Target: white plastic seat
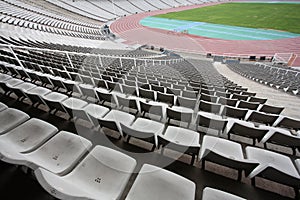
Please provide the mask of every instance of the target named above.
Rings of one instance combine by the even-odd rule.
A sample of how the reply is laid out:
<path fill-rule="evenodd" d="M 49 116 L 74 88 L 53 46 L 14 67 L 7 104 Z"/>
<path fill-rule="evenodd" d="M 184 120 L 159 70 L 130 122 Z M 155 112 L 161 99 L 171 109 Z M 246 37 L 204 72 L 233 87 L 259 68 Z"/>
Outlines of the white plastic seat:
<path fill-rule="evenodd" d="M 238 170 L 238 180 L 241 180 L 242 172 L 244 170 L 247 177 L 251 171 L 256 167 L 257 167 L 259 163 L 257 161 L 244 158 L 243 152 L 241 144 L 225 139 L 212 136 L 204 135 L 203 139 L 200 152 L 200 156 L 199 156 L 202 161 L 202 168 L 205 169 L 205 161 L 209 161 L 228 167 Z"/>
<path fill-rule="evenodd" d="M 21 124 L 30 118 L 29 115 L 19 110 L 12 108 L 8 108 L 0 112 L 0 134 L 2 134 L 12 129 Z"/>
<path fill-rule="evenodd" d="M 226 200 L 247 200 L 243 198 L 220 190 L 208 187 L 205 187 L 202 194 L 202 200 L 221 200 L 219 199 Z"/>
<path fill-rule="evenodd" d="M 297 196 L 299 192 L 300 184 L 300 175 L 292 161 L 290 157 L 277 153 L 259 148 L 247 146 L 246 149 L 246 154 L 249 159 L 257 160 L 259 162 L 259 166 L 253 170 L 249 176 L 252 181 L 252 185 L 255 185 L 255 177 L 262 177 L 269 180 L 283 184 L 293 187 Z"/>
<path fill-rule="evenodd" d="M 3 135 L 0 136 L 0 159 L 4 161 L 9 163 L 18 164 L 18 160 L 22 160 L 23 158 L 22 152 L 23 153 L 29 152 L 34 150 L 46 141 L 56 133 L 58 132 L 58 129 L 54 126 L 44 121 L 34 118 L 33 118 L 25 122 L 24 123 Z"/>
<path fill-rule="evenodd" d="M 70 118 L 81 118 L 86 120 L 89 121 L 89 118 L 84 110 L 84 109 L 88 104 L 87 102 L 80 99 L 75 98 L 71 97 L 62 102 L 62 105 L 67 112 L 69 114 Z"/>
<path fill-rule="evenodd" d="M 142 118 L 137 118 L 132 125 L 128 126 L 121 124 L 121 127 L 124 138 L 127 134 L 127 141 L 128 143 L 131 137 L 132 137 L 140 139 L 154 144 L 152 150 L 154 150 L 154 148 L 158 146 L 158 141 L 157 137 L 158 135 L 162 135 L 162 133 L 164 130 L 164 124 L 153 120 Z"/>
<path fill-rule="evenodd" d="M 37 87 L 37 86 L 31 83 L 25 82 L 23 83 L 22 83 L 12 87 L 11 90 L 17 95 L 19 99 L 24 98 L 26 97 L 24 93 L 24 92 L 32 89 L 36 87 Z"/>
<path fill-rule="evenodd" d="M 135 116 L 128 113 L 117 110 L 112 110 L 107 114 L 106 114 L 104 118 L 98 119 L 98 121 L 100 125 L 100 127 L 106 127 L 119 132 L 121 137 L 123 134 L 121 130 L 120 123 L 127 125 L 131 125 L 135 118 Z"/>
<path fill-rule="evenodd" d="M 195 200 L 195 195 L 196 187 L 195 183 L 179 175 L 164 169 L 148 164 L 144 164 L 141 169 L 127 196 L 125 200 L 142 200 L 140 199 L 147 200 L 160 199 L 167 200 Z"/>
<path fill-rule="evenodd" d="M 29 153 L 23 154 L 23 161 L 21 161 L 17 164 L 22 164 L 34 170 L 40 167 L 44 168 L 54 173 L 62 175 L 68 172 L 72 168 L 76 165 L 83 155 L 92 147 L 92 143 L 88 140 L 82 137 L 69 132 L 61 131 L 58 133 L 40 147 L 34 151 Z"/>
<path fill-rule="evenodd" d="M 159 145 L 162 145 L 162 149 L 167 148 L 175 150 L 184 153 L 188 154 L 192 156 L 191 164 L 193 164 L 195 159 L 196 158 L 194 157 L 199 155 L 200 145 L 200 134 L 197 132 L 187 129 L 179 127 L 172 126 L 168 126 L 164 134 L 162 135 L 158 135 L 158 141 Z"/>
<path fill-rule="evenodd" d="M 6 105 L 0 102 L 0 112 L 8 108 Z"/>
<path fill-rule="evenodd" d="M 36 103 L 41 104 L 45 104 L 43 100 L 42 100 L 44 96 L 50 93 L 51 91 L 52 90 L 42 87 L 36 87 L 30 90 L 26 91 L 25 90 L 25 94 L 30 100 L 34 105 Z"/>
<path fill-rule="evenodd" d="M 110 111 L 109 108 L 95 104 L 88 104 L 85 108 L 84 106 L 84 110 L 87 114 L 88 115 L 91 122 L 94 126 L 97 126 L 98 124 L 97 118 L 98 119 L 102 118 Z"/>
<path fill-rule="evenodd" d="M 56 110 L 56 111 L 60 110 L 65 112 L 64 108 L 62 107 L 61 103 L 68 98 L 68 96 L 57 92 L 52 92 L 42 97 L 46 104 L 49 108 L 51 110 L 57 109 Z"/>
<path fill-rule="evenodd" d="M 136 165 L 135 159 L 115 150 L 101 146 L 96 146 L 75 168 L 75 169 L 65 176 L 59 176 L 39 167 L 35 172 L 37 179 L 44 189 L 57 198 L 62 199 L 119 199 L 134 169 Z"/>

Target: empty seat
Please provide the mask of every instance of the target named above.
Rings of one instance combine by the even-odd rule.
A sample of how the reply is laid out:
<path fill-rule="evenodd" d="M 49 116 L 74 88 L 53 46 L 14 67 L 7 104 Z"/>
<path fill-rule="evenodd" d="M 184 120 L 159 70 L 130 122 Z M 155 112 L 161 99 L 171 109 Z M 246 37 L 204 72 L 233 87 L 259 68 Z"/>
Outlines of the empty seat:
<path fill-rule="evenodd" d="M 221 133 L 224 133 L 224 131 L 228 122 L 227 120 L 223 119 L 222 118 L 222 117 L 218 115 L 214 115 L 209 113 L 198 112 L 197 118 L 196 121 L 197 128 L 196 130 L 203 134 L 210 134 L 211 129 L 212 130 L 216 130 L 218 132 L 217 134 L 219 137 Z M 204 126 L 204 130 L 203 128 Z"/>
<path fill-rule="evenodd" d="M 123 135 L 125 138 L 127 135 L 127 141 L 128 143 L 131 137 L 132 137 L 140 139 L 144 141 L 149 142 L 153 144 L 152 151 L 158 146 L 158 141 L 157 137 L 158 135 L 162 135 L 162 133 L 164 130 L 164 124 L 162 123 L 147 119 L 143 118 L 137 118 L 132 125 L 128 126 L 121 123 L 121 127 Z"/>
<path fill-rule="evenodd" d="M 144 164 L 141 169 L 126 198 L 126 200 L 141 200 L 139 199 L 148 200 L 158 199 L 187 200 L 194 200 L 195 198 L 196 185 L 191 181 L 181 176 L 174 173 L 158 167 L 148 164 Z"/>
<path fill-rule="evenodd" d="M 100 128 L 105 127 L 116 131 L 120 133 L 119 139 L 122 135 L 123 136 L 121 129 L 120 124 L 121 123 L 125 125 L 131 125 L 135 118 L 135 116 L 128 113 L 117 110 L 112 110 L 102 118 L 99 118 L 97 119 L 99 123 L 100 127 Z"/>
<path fill-rule="evenodd" d="M 273 125 L 275 121 L 276 121 L 279 116 L 277 115 L 264 113 L 256 111 L 252 111 L 248 117 L 246 115 L 246 120 L 249 121 L 260 123 L 268 125 Z"/>
<path fill-rule="evenodd" d="M 288 130 L 280 128 L 276 128 L 272 130 L 274 131 L 270 131 L 270 133 L 264 138 L 262 142 L 264 142 L 264 146 L 267 150 L 267 143 L 271 143 L 291 148 L 293 152 L 293 155 L 296 155 L 296 150 L 297 148 L 300 149 L 300 140 L 299 133 L 296 132 L 292 133 Z"/>
<path fill-rule="evenodd" d="M 248 109 L 237 108 L 225 105 L 223 109 L 221 115 L 224 116 L 240 119 L 244 119 L 248 111 Z"/>
<path fill-rule="evenodd" d="M 198 95 L 198 92 L 196 91 L 182 90 L 182 97 L 184 97 L 196 99 Z"/>
<path fill-rule="evenodd" d="M 136 86 L 134 86 L 122 85 L 122 89 L 124 94 L 129 95 L 137 96 Z"/>
<path fill-rule="evenodd" d="M 266 103 L 267 99 L 255 97 L 251 96 L 249 99 L 249 102 L 257 102 L 261 104 L 262 104 Z"/>
<path fill-rule="evenodd" d="M 163 105 L 159 104 L 154 104 L 149 102 L 149 103 L 141 101 L 139 101 L 140 103 L 141 114 L 142 112 L 144 117 L 146 113 L 153 115 L 155 115 L 160 116 L 160 120 L 162 120 L 164 118 L 164 114 L 163 109 L 164 111 Z"/>
<path fill-rule="evenodd" d="M 83 155 L 87 153 L 92 146 L 92 143 L 88 140 L 78 135 L 65 131 L 61 131 L 33 152 L 27 153 L 22 153 L 22 159 L 19 160 L 17 164 L 22 164 L 34 170 L 41 167 L 53 173 L 61 175 L 68 173 L 70 169 L 74 167 L 82 157 Z"/>
<path fill-rule="evenodd" d="M 276 126 L 277 126 L 285 128 L 297 130 L 297 131 L 300 130 L 300 120 L 298 119 L 293 118 L 285 116 L 277 123 L 273 125 Z"/>
<path fill-rule="evenodd" d="M 256 143 L 256 139 L 259 143 L 269 130 L 265 128 L 261 127 L 256 127 L 251 123 L 243 121 L 235 121 L 234 123 L 228 131 L 227 130 L 228 135 L 228 139 L 231 139 L 231 134 L 237 135 L 249 138 L 251 138 L 253 142 L 252 144 L 255 145 Z"/>
<path fill-rule="evenodd" d="M 1 160 L 9 163 L 18 164 L 18 160 L 23 160 L 23 153 L 27 153 L 34 150 L 45 142 L 50 138 L 56 133 L 58 132 L 58 129 L 52 125 L 44 121 L 34 118 L 32 118 L 15 128 L 11 130 L 5 134 L 0 136 L 0 156 Z"/>
<path fill-rule="evenodd" d="M 269 113 L 274 114 L 280 114 L 284 109 L 284 107 L 273 106 L 265 104 L 258 110 L 261 112 Z"/>
<path fill-rule="evenodd" d="M 29 115 L 19 110 L 12 108 L 8 108 L 0 112 L 0 134 L 2 134 L 18 126 L 30 118 Z"/>
<path fill-rule="evenodd" d="M 199 106 L 199 110 L 202 111 L 206 112 L 211 113 L 219 114 L 221 108 L 221 104 L 220 104 L 209 102 L 202 100 L 201 99 Z"/>
<path fill-rule="evenodd" d="M 41 104 L 45 104 L 44 100 L 43 102 L 43 97 L 51 92 L 51 90 L 43 87 L 36 87 L 32 89 L 24 92 L 27 97 L 28 98 L 29 98 L 33 105 L 34 107 L 36 103 L 36 107 L 37 106 Z"/>
<path fill-rule="evenodd" d="M 181 122 L 179 122 L 181 126 L 182 121 L 183 122 L 187 123 L 187 127 L 188 127 L 192 120 L 193 112 L 193 110 L 187 108 L 174 106 L 171 108 L 167 108 L 166 114 L 167 114 L 168 123 L 170 124 L 170 120 L 176 120 Z"/>
<path fill-rule="evenodd" d="M 234 142 L 230 141 L 226 139 L 205 135 L 202 143 L 199 157 L 202 161 L 202 168 L 205 169 L 205 162 L 208 161 L 212 162 L 228 167 L 238 170 L 238 180 L 241 180 L 243 169 L 245 172 L 246 177 L 258 166 L 258 162 L 254 160 L 245 159 L 243 153 L 241 144 Z"/>
<path fill-rule="evenodd" d="M 201 93 L 200 100 L 208 102 L 215 103 L 217 102 L 217 98 L 219 97 L 215 96 L 204 94 Z"/>
<path fill-rule="evenodd" d="M 87 102 L 80 99 L 74 98 L 75 97 L 71 97 L 62 102 L 62 105 L 67 112 L 70 117 L 70 119 L 78 119 L 80 118 L 89 121 L 89 118 L 84 110 L 84 109 L 88 104 Z"/>
<path fill-rule="evenodd" d="M 171 94 L 168 94 L 162 93 L 158 91 L 157 94 L 157 101 L 163 102 L 171 105 L 172 107 L 175 103 L 175 96 Z"/>
<path fill-rule="evenodd" d="M 70 173 L 64 176 L 59 176 L 39 167 L 35 172 L 37 179 L 44 189 L 56 198 L 63 199 L 78 199 L 82 198 L 93 199 L 119 199 L 136 165 L 135 159 L 115 150 L 101 146 L 96 146 Z"/>
<path fill-rule="evenodd" d="M 176 101 L 176 105 L 179 106 L 180 106 L 192 109 L 193 110 L 194 110 L 196 105 L 197 101 L 196 99 L 189 98 L 178 96 Z"/>
<path fill-rule="evenodd" d="M 295 167 L 290 157 L 277 153 L 266 150 L 259 148 L 247 146 L 246 149 L 246 154 L 249 159 L 257 160 L 259 162 L 259 166 L 254 170 L 253 170 L 249 176 L 251 179 L 253 185 L 255 185 L 255 177 L 262 177 L 266 179 L 293 187 L 297 196 L 298 196 L 300 185 L 300 177 L 299 173 Z"/>
<path fill-rule="evenodd" d="M 114 95 L 111 94 L 113 93 L 109 93 L 105 91 L 99 90 L 101 89 L 96 89 L 95 92 L 96 90 L 97 97 L 100 103 L 101 102 L 102 102 L 102 106 L 105 102 L 109 102 L 110 103 L 110 107 L 112 107 L 112 105 L 115 105 L 116 107 L 116 100 Z"/>
<path fill-rule="evenodd" d="M 109 112 L 109 108 L 95 104 L 88 104 L 85 108 L 84 106 L 84 110 L 89 117 L 89 118 L 91 122 L 94 126 L 98 126 L 99 125 L 98 120 L 98 119 L 102 118 Z"/>
<path fill-rule="evenodd" d="M 221 97 L 219 97 L 218 102 L 219 104 L 233 106 L 231 107 L 235 107 L 238 101 L 237 99 L 232 99 Z"/>
<path fill-rule="evenodd" d="M 44 96 L 42 96 L 43 100 L 49 108 L 51 110 L 55 110 L 54 115 L 57 111 L 61 111 L 66 112 L 62 106 L 61 103 L 68 98 L 68 96 L 60 93 L 54 92 L 52 92 Z"/>
<path fill-rule="evenodd" d="M 247 200 L 243 198 L 232 194 L 227 192 L 226 192 L 216 189 L 208 187 L 205 187 L 202 194 L 202 200 L 218 200 L 222 199 L 227 200 Z"/>
<path fill-rule="evenodd" d="M 121 109 L 125 108 L 124 107 L 136 110 L 136 114 L 139 111 L 137 101 L 136 99 L 124 98 L 118 95 L 116 95 L 116 98 L 118 103 L 118 107 Z"/>
<path fill-rule="evenodd" d="M 37 86 L 31 83 L 25 82 L 23 83 L 22 83 L 12 87 L 11 89 L 10 87 L 11 90 L 18 98 L 20 100 L 24 98 L 26 98 L 26 97 L 24 93 L 25 92 L 34 88 L 37 87 Z"/>
<path fill-rule="evenodd" d="M 256 102 L 249 102 L 241 100 L 240 102 L 239 100 L 239 103 L 237 107 L 240 108 L 244 108 L 252 110 L 257 110 L 257 108 L 258 108 L 260 104 Z"/>
<path fill-rule="evenodd" d="M 248 95 L 244 95 L 236 94 L 234 93 L 231 98 L 234 99 L 242 100 L 247 101 L 247 99 L 250 97 Z"/>
<path fill-rule="evenodd" d="M 155 93 L 154 91 L 141 88 L 139 88 L 139 97 L 145 98 L 151 100 L 155 101 Z"/>
<path fill-rule="evenodd" d="M 168 126 L 164 134 L 162 135 L 158 135 L 158 142 L 162 147 L 162 153 L 165 148 L 172 149 L 192 156 L 191 163 L 192 164 L 193 164 L 196 156 L 198 156 L 200 148 L 200 137 L 199 133 L 196 132 L 191 130 L 179 127 L 172 126 Z"/>

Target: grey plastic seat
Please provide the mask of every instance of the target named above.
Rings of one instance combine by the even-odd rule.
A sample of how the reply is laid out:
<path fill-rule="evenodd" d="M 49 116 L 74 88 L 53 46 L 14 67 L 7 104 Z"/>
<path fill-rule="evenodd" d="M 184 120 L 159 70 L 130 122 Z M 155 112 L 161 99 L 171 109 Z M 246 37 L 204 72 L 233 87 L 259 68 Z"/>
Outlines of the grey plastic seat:
<path fill-rule="evenodd" d="M 222 117 L 218 115 L 216 115 L 209 113 L 202 112 L 198 112 L 196 122 L 197 127 L 196 130 L 202 134 L 212 134 L 213 130 L 217 131 L 217 135 L 220 136 L 225 130 L 228 122 L 226 119 L 222 119 Z"/>
<path fill-rule="evenodd" d="M 127 141 L 128 143 L 131 137 L 137 138 L 144 141 L 149 142 L 153 144 L 153 146 L 151 150 L 152 152 L 158 145 L 158 141 L 157 136 L 162 134 L 164 130 L 164 124 L 156 121 L 143 118 L 138 118 L 129 126 L 120 123 L 123 135 L 125 138 L 127 135 Z"/>
<path fill-rule="evenodd" d="M 294 188 L 297 197 L 299 195 L 300 181 L 300 175 L 292 161 L 290 157 L 277 153 L 259 148 L 247 146 L 246 149 L 246 154 L 249 159 L 257 160 L 259 162 L 259 166 L 251 172 L 250 177 L 253 185 L 255 185 L 255 177 L 262 177 L 269 180 L 289 186 Z"/>
<path fill-rule="evenodd" d="M 0 112 L 8 108 L 5 104 L 0 102 Z"/>
<path fill-rule="evenodd" d="M 156 100 L 155 96 L 155 92 L 154 91 L 141 88 L 139 88 L 139 97 L 145 98 L 151 100 L 155 101 Z"/>
<path fill-rule="evenodd" d="M 189 108 L 193 110 L 194 110 L 196 105 L 197 101 L 196 99 L 187 98 L 185 97 L 177 96 L 176 105 L 176 106 L 180 106 Z"/>
<path fill-rule="evenodd" d="M 183 121 L 183 123 L 187 123 L 187 127 L 189 127 L 190 123 L 191 123 L 193 114 L 193 110 L 192 110 L 188 108 L 173 106 L 172 108 L 168 108 L 167 106 L 167 110 L 166 112 L 169 125 L 171 121 L 171 120 L 175 120 L 179 121 L 179 123 L 181 126 Z"/>
<path fill-rule="evenodd" d="M 249 102 L 257 102 L 261 104 L 262 104 L 266 103 L 267 99 L 256 97 L 251 96 L 249 99 Z"/>
<path fill-rule="evenodd" d="M 291 117 L 284 116 L 278 123 L 274 123 L 274 126 L 277 126 L 289 129 L 300 130 L 300 119 L 291 118 Z"/>
<path fill-rule="evenodd" d="M 161 121 L 164 117 L 164 108 L 162 104 L 156 104 L 153 102 L 147 102 L 139 101 L 140 105 L 140 110 L 144 117 L 146 113 L 153 115 L 156 115 L 160 117 L 160 119 Z"/>
<path fill-rule="evenodd" d="M 246 199 L 232 194 L 227 192 L 226 192 L 216 189 L 208 187 L 205 187 L 202 194 L 202 200 L 221 200 L 219 199 L 226 200 L 246 200 Z"/>
<path fill-rule="evenodd" d="M 172 106 L 175 104 L 175 96 L 171 94 L 167 94 L 159 92 L 158 90 L 157 93 L 157 101 L 163 102 L 168 104 Z"/>
<path fill-rule="evenodd" d="M 41 167 L 53 173 L 61 175 L 68 173 L 79 161 L 82 157 L 85 154 L 89 151 L 93 144 L 88 140 L 80 136 L 73 133 L 68 132 L 64 131 L 61 131 L 33 152 L 27 153 L 23 153 L 22 159 L 19 160 L 17 164 L 21 164 L 26 166 L 34 170 Z"/>
<path fill-rule="evenodd" d="M 284 109 L 284 107 L 275 106 L 264 104 L 263 104 L 261 108 L 260 107 L 259 111 L 262 112 L 273 114 L 277 114 L 279 115 Z"/>
<path fill-rule="evenodd" d="M 255 102 L 249 102 L 241 100 L 240 102 L 239 100 L 239 103 L 237 107 L 240 108 L 244 108 L 252 110 L 257 110 L 257 108 L 258 108 L 260 104 Z"/>
<path fill-rule="evenodd" d="M 255 145 L 257 140 L 260 143 L 263 138 L 269 131 L 270 130 L 265 127 L 255 127 L 253 123 L 242 121 L 235 121 L 234 123 L 228 131 L 228 139 L 231 139 L 231 136 L 232 134 L 241 136 L 249 138 L 253 139 L 252 140 L 252 145 Z"/>
<path fill-rule="evenodd" d="M 117 110 L 112 110 L 108 113 L 102 118 L 97 119 L 99 123 L 100 127 L 100 128 L 105 127 L 119 132 L 120 136 L 119 138 L 121 138 L 121 136 L 123 136 L 122 130 L 120 126 L 120 122 L 121 123 L 125 125 L 131 125 L 135 118 L 135 116 L 128 113 Z"/>
<path fill-rule="evenodd" d="M 273 125 L 278 118 L 280 116 L 273 114 L 269 114 L 261 112 L 255 111 L 252 112 L 244 118 L 248 121 L 257 122 L 255 123 L 260 123 L 268 125 Z"/>
<path fill-rule="evenodd" d="M 148 200 L 158 199 L 171 200 L 195 200 L 195 195 L 196 187 L 195 183 L 181 176 L 167 170 L 148 164 L 144 164 L 141 169 L 127 196 L 125 200 L 141 200 L 139 199 Z"/>
<path fill-rule="evenodd" d="M 25 93 L 24 95 L 25 92 L 34 88 L 37 87 L 37 86 L 31 83 L 25 82 L 20 84 L 19 84 L 10 88 L 13 93 L 18 97 L 18 100 L 20 100 L 24 98 L 26 98 Z"/>
<path fill-rule="evenodd" d="M 230 117 L 239 119 L 243 120 L 245 118 L 248 111 L 248 109 L 238 108 L 237 108 L 230 106 L 226 106 L 228 105 L 224 106 L 223 111 L 222 109 L 221 115 L 224 117 Z"/>
<path fill-rule="evenodd" d="M 165 148 L 172 149 L 178 151 L 182 153 L 185 153 L 192 156 L 191 163 L 192 164 L 194 163 L 195 157 L 199 155 L 200 145 L 200 134 L 197 132 L 187 129 L 179 127 L 172 126 L 168 126 L 164 134 L 162 135 L 158 135 L 158 144 L 162 146 L 162 152 L 163 154 Z"/>
<path fill-rule="evenodd" d="M 0 135 L 18 126 L 30 118 L 29 115 L 19 110 L 12 108 L 8 108 L 0 112 Z"/>
<path fill-rule="evenodd" d="M 79 118 L 83 119 L 87 121 L 90 121 L 89 118 L 84 110 L 84 109 L 88 104 L 86 101 L 72 97 L 69 98 L 62 102 L 62 105 L 67 112 L 70 117 L 70 119 L 79 119 Z"/>
<path fill-rule="evenodd" d="M 42 87 L 36 87 L 32 89 L 24 92 L 28 99 L 29 98 L 32 103 L 33 103 L 33 107 L 36 103 L 36 107 L 37 106 L 41 104 L 45 104 L 45 102 L 43 100 L 43 96 L 44 96 L 50 93 L 51 91 L 52 90 Z"/>
<path fill-rule="evenodd" d="M 241 180 L 242 174 L 243 169 L 247 177 L 256 167 L 260 164 L 254 160 L 247 159 L 244 157 L 242 148 L 241 144 L 225 139 L 212 136 L 204 135 L 203 140 L 200 151 L 200 155 L 199 157 L 202 161 L 202 168 L 205 169 L 205 162 L 208 161 L 216 163 L 220 165 L 224 166 L 238 170 L 238 180 Z"/>
<path fill-rule="evenodd" d="M 207 112 L 210 113 L 219 114 L 221 108 L 221 104 L 214 103 L 202 100 L 200 100 L 199 109 L 201 111 Z"/>
<path fill-rule="evenodd" d="M 101 146 L 96 146 L 68 175 L 62 176 L 54 174 L 45 169 L 39 168 L 35 170 L 35 174 L 39 183 L 41 184 L 44 189 L 56 198 L 63 199 L 120 199 L 122 193 L 136 165 L 135 159 L 115 150 Z"/>
<path fill-rule="evenodd" d="M 264 137 L 262 141 L 264 144 L 264 148 L 267 149 L 267 143 L 270 143 L 278 145 L 287 147 L 292 149 L 293 153 L 293 155 L 296 155 L 296 149 L 300 150 L 300 135 L 299 131 L 292 134 L 289 130 L 284 129 L 280 128 L 274 128 L 272 127 L 270 132 Z"/>
<path fill-rule="evenodd" d="M 98 119 L 102 118 L 110 111 L 109 108 L 95 104 L 88 104 L 85 108 L 84 106 L 84 110 L 88 116 L 91 123 L 95 126 L 99 125 L 98 120 Z"/>
<path fill-rule="evenodd" d="M 62 105 L 62 102 L 68 98 L 68 96 L 57 92 L 52 92 L 44 96 L 42 96 L 43 101 L 44 101 L 49 108 L 51 110 L 55 110 L 54 114 L 55 113 L 60 110 L 61 111 L 66 112 Z"/>
<path fill-rule="evenodd" d="M 6 133 L 0 136 L 0 157 L 2 161 L 15 164 L 19 164 L 19 160 L 23 160 L 23 153 L 31 152 L 37 148 L 58 132 L 58 129 L 54 126 L 44 121 L 34 118 L 33 118 L 20 125 Z"/>
<path fill-rule="evenodd" d="M 137 100 L 133 98 L 127 97 L 129 98 L 125 98 L 119 95 L 116 95 L 116 99 L 117 99 L 118 106 L 120 109 L 127 108 L 135 110 L 136 112 L 136 114 L 139 110 L 137 102 Z"/>
<path fill-rule="evenodd" d="M 233 99 L 221 97 L 219 97 L 218 102 L 219 104 L 226 105 L 230 106 L 235 107 L 238 101 L 237 99 Z"/>

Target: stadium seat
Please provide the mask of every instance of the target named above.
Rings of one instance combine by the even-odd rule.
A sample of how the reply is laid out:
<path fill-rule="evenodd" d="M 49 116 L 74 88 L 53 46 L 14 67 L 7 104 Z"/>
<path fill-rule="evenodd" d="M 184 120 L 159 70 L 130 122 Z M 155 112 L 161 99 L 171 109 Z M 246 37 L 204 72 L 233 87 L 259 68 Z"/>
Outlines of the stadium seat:
<path fill-rule="evenodd" d="M 43 168 L 39 168 L 35 170 L 35 175 L 38 181 L 48 193 L 59 199 L 78 199 L 82 198 L 91 199 L 119 199 L 136 165 L 136 161 L 132 158 L 118 151 L 102 146 L 95 146 L 93 150 L 68 174 L 64 176 L 57 175 Z"/>
<path fill-rule="evenodd" d="M 54 126 L 44 121 L 34 118 L 33 118 L 20 125 L 6 133 L 0 136 L 0 157 L 2 161 L 15 164 L 19 164 L 18 162 L 23 160 L 23 153 L 31 152 L 47 141 L 51 137 L 58 132 L 58 129 Z M 20 164 L 23 164 L 22 161 Z"/>
<path fill-rule="evenodd" d="M 200 137 L 199 133 L 196 132 L 191 130 L 179 127 L 172 126 L 168 126 L 164 134 L 162 135 L 158 135 L 158 144 L 162 146 L 162 150 L 161 152 L 163 153 L 165 148 L 172 149 L 178 151 L 182 153 L 185 153 L 192 156 L 191 162 L 191 166 L 194 163 L 195 157 L 199 155 L 200 145 Z"/>
<path fill-rule="evenodd" d="M 289 186 L 294 188 L 297 197 L 299 195 L 300 181 L 300 176 L 291 159 L 287 156 L 259 148 L 253 147 L 246 147 L 246 152 L 247 158 L 255 160 L 259 162 L 259 166 L 255 169 L 249 175 L 252 181 L 252 185 L 255 185 L 255 178 L 260 177 Z"/>
<path fill-rule="evenodd" d="M 0 135 L 5 133 L 10 130 L 18 126 L 30 118 L 29 115 L 19 110 L 12 108 L 8 108 L 0 112 Z"/>
<path fill-rule="evenodd" d="M 242 172 L 244 169 L 246 177 L 257 167 L 259 163 L 253 159 L 253 160 L 246 159 L 243 154 L 242 146 L 238 143 L 230 141 L 225 139 L 212 136 L 204 135 L 200 151 L 200 155 L 199 157 L 202 162 L 202 168 L 205 169 L 205 162 L 208 161 L 216 163 L 220 165 L 224 166 L 238 170 L 238 180 L 240 181 L 242 177 Z"/>
<path fill-rule="evenodd" d="M 162 199 L 183 200 L 181 199 L 190 200 L 195 200 L 196 185 L 191 181 L 181 176 L 164 169 L 148 164 L 144 164 L 141 169 L 127 196 L 125 200 L 141 200 L 139 199 L 147 200 L 151 200 L 155 197 L 157 199 Z"/>
<path fill-rule="evenodd" d="M 8 108 L 5 104 L 0 102 L 0 112 Z"/>
<path fill-rule="evenodd" d="M 157 146 L 158 148 L 158 141 L 157 137 L 158 135 L 162 135 L 165 127 L 166 126 L 162 123 L 147 119 L 138 117 L 130 126 L 125 125 L 121 123 L 121 127 L 123 135 L 125 138 L 127 135 L 127 141 L 128 143 L 131 137 L 140 139 L 141 140 L 152 143 L 154 145 L 151 149 L 152 152 Z"/>
<path fill-rule="evenodd" d="M 60 131 L 60 132 L 34 151 L 27 153 L 22 153 L 22 158 L 19 159 L 17 164 L 21 164 L 26 166 L 34 170 L 40 167 L 45 169 L 51 172 L 59 175 L 63 175 L 69 172 L 78 162 L 90 149 L 92 147 L 92 143 L 88 140 L 82 137 L 69 132 L 64 131 Z"/>

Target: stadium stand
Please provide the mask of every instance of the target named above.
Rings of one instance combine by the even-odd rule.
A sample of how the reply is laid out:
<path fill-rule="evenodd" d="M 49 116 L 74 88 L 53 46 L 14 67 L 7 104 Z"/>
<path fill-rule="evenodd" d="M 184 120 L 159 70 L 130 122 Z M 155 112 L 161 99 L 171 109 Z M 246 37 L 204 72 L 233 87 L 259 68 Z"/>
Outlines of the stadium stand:
<path fill-rule="evenodd" d="M 218 199 L 222 198 L 235 199 L 279 199 L 298 198 L 300 186 L 299 157 L 300 152 L 299 139 L 299 120 L 282 114 L 286 107 L 270 105 L 267 98 L 262 98 L 254 91 L 250 91 L 241 83 L 232 81 L 217 71 L 211 59 L 186 59 L 175 53 L 160 52 L 144 48 L 114 49 L 76 45 L 76 40 L 69 45 L 63 42 L 47 42 L 38 39 L 18 38 L 0 34 L 0 167 L 3 174 L 24 172 L 28 175 L 20 177 L 32 183 L 23 186 L 40 198 L 40 192 L 47 199 L 53 198 L 64 199 L 192 199 Z M 43 32 L 64 36 L 72 41 L 76 38 L 85 41 L 108 40 L 100 29 L 105 22 L 137 13 L 146 16 L 149 11 L 168 10 L 198 7 L 204 4 L 215 5 L 218 1 L 182 0 L 131 0 L 109 1 L 24 0 L 0 0 L 1 24 L 32 30 L 38 35 Z M 242 75 L 262 83 L 293 94 L 298 94 L 298 71 L 279 66 L 267 66 L 248 64 L 228 64 L 229 68 Z M 283 184 L 294 191 L 283 195 L 279 194 L 282 187 L 275 184 Z M 261 190 L 261 185 L 267 185 L 266 179 L 272 181 L 271 189 Z M 135 20 L 127 24 L 131 28 L 136 28 Z M 255 186 L 255 182 L 259 177 L 262 184 Z M 18 184 L 12 191 L 23 190 Z M 30 188 L 30 184 L 37 185 L 38 189 Z M 11 171 L 11 164 L 19 166 Z M 13 180 L 19 177 L 10 175 Z M 33 175 L 36 180 L 28 178 Z"/>

